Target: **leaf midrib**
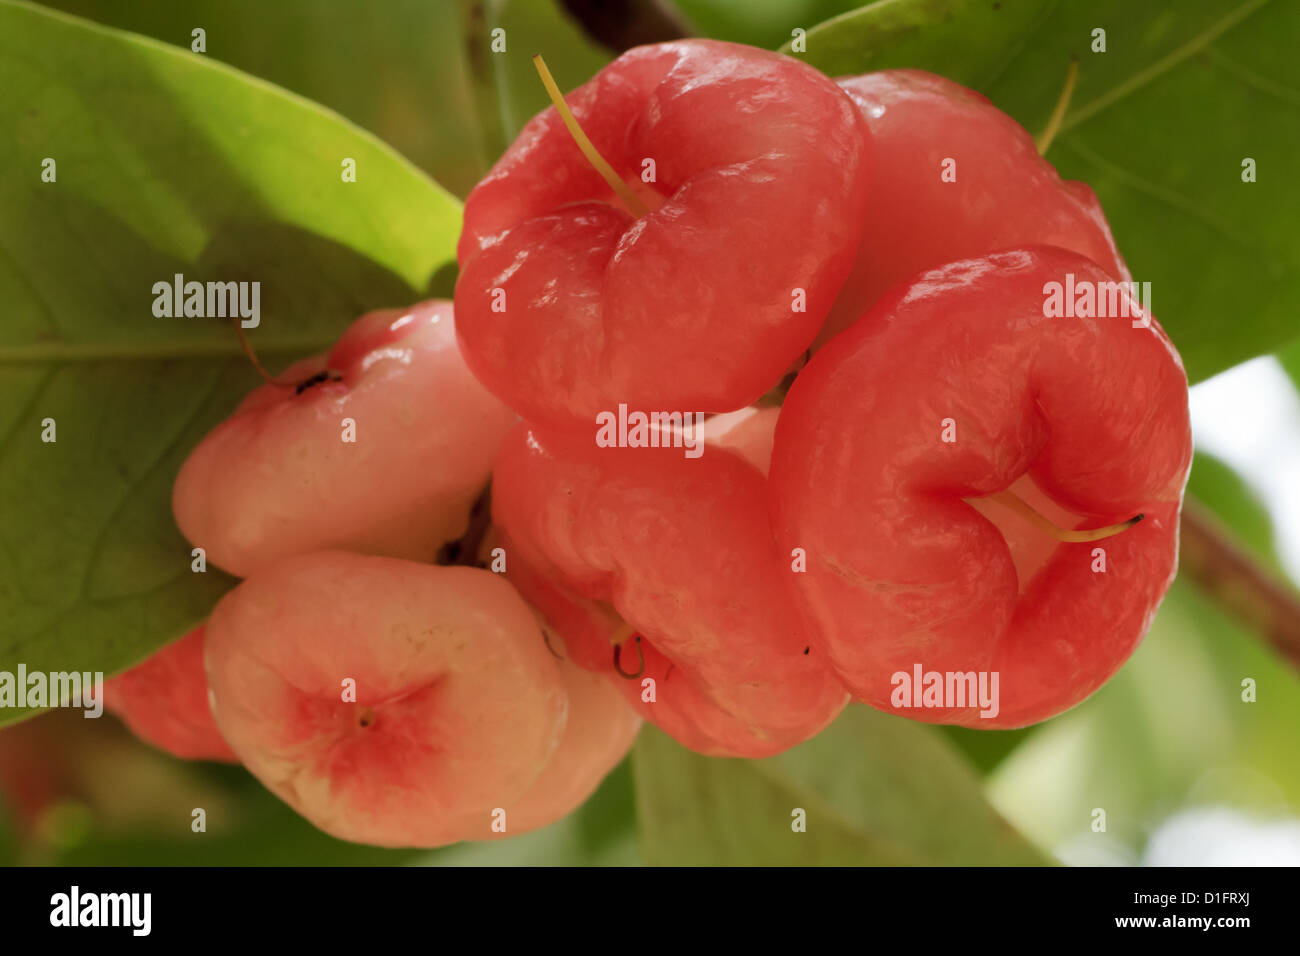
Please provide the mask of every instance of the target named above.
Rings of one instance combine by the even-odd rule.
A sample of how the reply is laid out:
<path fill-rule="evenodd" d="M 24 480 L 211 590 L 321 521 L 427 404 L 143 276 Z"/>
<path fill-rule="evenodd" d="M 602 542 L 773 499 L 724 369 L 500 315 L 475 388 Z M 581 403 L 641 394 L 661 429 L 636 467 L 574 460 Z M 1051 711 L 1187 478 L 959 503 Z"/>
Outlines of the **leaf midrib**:
<path fill-rule="evenodd" d="M 1063 133 L 1086 121 L 1121 100 L 1157 79 L 1187 59 L 1207 48 L 1215 40 L 1266 6 L 1271 0 L 1251 0 L 1198 34 L 1145 69 L 1139 71 L 1128 79 L 1079 109 L 1068 114 L 1062 124 L 1059 133 Z"/>

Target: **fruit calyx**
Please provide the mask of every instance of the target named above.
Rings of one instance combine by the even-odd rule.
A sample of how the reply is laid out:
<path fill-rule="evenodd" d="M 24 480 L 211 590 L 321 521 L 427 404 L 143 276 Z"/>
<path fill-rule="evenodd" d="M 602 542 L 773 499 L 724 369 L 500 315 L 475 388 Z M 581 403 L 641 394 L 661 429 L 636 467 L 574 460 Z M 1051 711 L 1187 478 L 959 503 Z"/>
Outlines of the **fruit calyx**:
<path fill-rule="evenodd" d="M 1040 531 L 1065 543 L 1086 543 L 1111 537 L 1129 529 L 1144 519 L 1145 515 L 1140 513 L 1124 521 L 1099 528 L 1070 530 L 1061 528 L 1049 520 L 1012 492 L 1004 491 L 986 496 L 981 500 L 996 501 L 1030 523 Z"/>

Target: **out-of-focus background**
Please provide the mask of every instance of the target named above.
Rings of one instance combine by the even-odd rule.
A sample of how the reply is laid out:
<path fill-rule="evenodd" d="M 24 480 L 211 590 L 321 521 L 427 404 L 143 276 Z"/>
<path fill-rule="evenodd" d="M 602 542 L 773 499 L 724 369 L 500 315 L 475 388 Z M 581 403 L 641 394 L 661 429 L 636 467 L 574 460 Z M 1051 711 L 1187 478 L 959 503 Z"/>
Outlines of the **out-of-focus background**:
<path fill-rule="evenodd" d="M 843 776 L 865 781 L 854 799 L 865 832 L 900 813 L 896 797 L 938 788 L 940 763 L 1043 852 L 1076 865 L 1300 864 L 1300 647 L 1278 649 L 1300 622 L 1278 618 L 1293 609 L 1300 579 L 1300 298 L 1295 184 L 1275 185 L 1295 164 L 1285 139 L 1233 145 L 1226 177 L 1239 187 L 1267 196 L 1238 220 L 1209 201 L 1200 209 L 1182 144 L 1138 173 L 1126 161 L 1126 142 L 1160 142 L 1114 103 L 1132 88 L 1088 98 L 1090 24 L 1104 28 L 1116 57 L 1147 56 L 1147 65 L 1175 76 L 1174 63 L 1199 72 L 1178 82 L 1209 99 L 1222 94 L 1233 111 L 1258 110 L 1260 128 L 1295 126 L 1300 94 L 1277 44 L 1297 34 L 1256 20 L 1290 16 L 1255 4 L 1143 4 L 1158 11 L 1130 17 L 1130 4 L 1094 3 L 1091 11 L 1023 30 L 1037 16 L 1029 3 L 890 4 L 904 20 L 910 9 L 926 6 L 933 21 L 912 32 L 890 18 L 898 43 L 884 52 L 865 55 L 861 70 L 909 64 L 943 71 L 943 44 L 967 31 L 953 77 L 977 86 L 1033 129 L 1054 103 L 1060 83 L 1017 80 L 1018 63 L 1047 58 L 1041 73 L 1064 76 L 1067 48 L 1083 56 L 1074 134 L 1048 154 L 1066 176 L 1092 181 L 1136 277 L 1174 277 L 1154 290 L 1155 310 L 1189 361 L 1196 458 L 1188 496 L 1210 543 L 1209 558 L 1184 556 L 1183 570 L 1147 640 L 1114 680 L 1074 711 L 1020 732 L 894 727 L 902 718 L 866 714 L 835 754 Z M 541 51 L 566 90 L 586 80 L 617 54 L 616 46 L 689 32 L 777 48 L 805 29 L 811 55 L 840 34 L 813 29 L 861 6 L 851 0 L 678 0 L 677 3 L 601 4 L 552 0 L 373 0 L 368 3 L 318 3 L 317 0 L 52 0 L 47 6 L 189 49 L 195 27 L 205 30 L 206 55 L 331 108 L 383 140 L 452 193 L 462 198 L 545 98 L 528 56 Z M 540 832 L 489 845 L 464 845 L 439 851 L 388 851 L 349 845 L 319 834 L 240 769 L 174 760 L 131 737 L 116 719 L 86 720 L 72 709 L 0 728 L 0 862 L 14 864 L 630 863 L 709 859 L 664 850 L 689 832 L 675 816 L 674 791 L 699 789 L 699 760 L 666 753 L 658 738 L 613 773 L 582 811 Z M 1272 285 L 1240 290 L 1244 313 L 1224 310 L 1181 338 L 1178 266 L 1160 259 L 1166 235 L 1181 234 L 1185 282 L 1199 299 L 1226 277 L 1207 265 L 1243 244 L 1246 256 L 1268 257 Z M 1231 545 L 1292 603 L 1266 603 L 1227 571 L 1213 549 Z M 1238 185 L 1237 154 L 1287 158 L 1261 167 L 1259 183 Z M 811 758 L 774 764 L 793 792 Z M 1268 340 L 1252 338 L 1251 311 L 1268 314 Z M 751 779 L 737 768 L 734 789 L 771 784 L 767 770 Z M 190 832 L 190 808 L 207 809 L 208 833 Z M 1176 101 L 1164 78 L 1143 78 L 1152 95 Z M 1104 104 L 1121 116 L 1106 130 L 1090 123 Z M 507 49 L 489 53 L 491 30 L 504 29 Z M 1215 356 L 1254 356 L 1221 372 Z M 918 801 L 938 818 L 946 807 L 933 795 Z M 746 861 L 745 850 L 730 847 L 718 859 Z M 1243 682 L 1253 682 L 1254 701 L 1243 700 Z"/>

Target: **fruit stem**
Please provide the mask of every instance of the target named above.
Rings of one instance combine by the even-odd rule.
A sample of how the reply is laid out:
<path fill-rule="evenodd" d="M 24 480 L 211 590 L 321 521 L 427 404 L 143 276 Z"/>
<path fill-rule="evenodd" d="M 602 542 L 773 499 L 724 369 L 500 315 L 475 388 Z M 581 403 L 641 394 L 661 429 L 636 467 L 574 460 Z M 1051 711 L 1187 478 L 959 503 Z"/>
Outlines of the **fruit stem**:
<path fill-rule="evenodd" d="M 613 649 L 613 663 L 615 671 L 622 677 L 626 679 L 637 679 L 643 675 L 645 668 L 644 656 L 641 646 L 641 635 L 635 634 L 633 638 L 639 664 L 638 669 L 633 673 L 629 673 L 623 670 L 620 663 L 622 644 L 616 644 Z"/>
<path fill-rule="evenodd" d="M 1068 530 L 1060 528 L 1032 508 L 1020 498 L 1009 491 L 1004 491 L 985 497 L 1001 504 L 1028 521 L 1041 531 L 1063 542 L 1072 543 L 1081 543 L 1099 540 L 1119 534 L 1143 520 L 1144 514 L 1138 514 L 1131 518 L 1119 523 L 1095 529 Z"/>
<path fill-rule="evenodd" d="M 1069 64 L 1065 84 L 1046 126 L 1036 139 L 1036 145 L 1040 156 L 1045 155 L 1060 129 L 1073 94 L 1078 74 L 1078 56 L 1072 56 Z"/>
<path fill-rule="evenodd" d="M 566 659 L 555 650 L 550 641 L 550 631 L 544 624 L 540 628 L 544 643 L 548 651 L 557 659 L 562 661 Z"/>
<path fill-rule="evenodd" d="M 240 321 L 237 317 L 232 324 L 239 339 L 242 349 L 254 368 L 266 383 L 282 387 L 293 387 L 285 383 L 277 382 L 263 366 L 260 362 L 243 329 Z"/>
<path fill-rule="evenodd" d="M 574 141 L 590 164 L 606 181 L 636 219 L 646 215 L 648 210 L 627 184 L 598 152 L 578 123 L 564 99 L 541 54 L 534 54 L 532 59 L 551 100 Z"/>

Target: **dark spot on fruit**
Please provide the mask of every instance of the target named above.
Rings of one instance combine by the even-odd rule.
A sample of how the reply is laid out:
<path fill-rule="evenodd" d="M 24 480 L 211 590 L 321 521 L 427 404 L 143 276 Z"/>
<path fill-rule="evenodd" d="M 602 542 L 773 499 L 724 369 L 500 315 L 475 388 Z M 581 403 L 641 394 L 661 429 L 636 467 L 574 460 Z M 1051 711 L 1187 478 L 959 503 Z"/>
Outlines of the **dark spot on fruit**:
<path fill-rule="evenodd" d="M 296 387 L 295 395 L 299 395 L 308 389 L 316 385 L 326 381 L 336 381 L 341 380 L 341 375 L 337 372 L 329 370 L 323 370 L 300 382 Z"/>
<path fill-rule="evenodd" d="M 358 725 L 362 728 L 368 728 L 374 724 L 376 716 L 372 708 L 368 707 L 363 707 L 358 716 Z"/>
<path fill-rule="evenodd" d="M 803 652 L 804 656 L 809 655 L 810 651 L 810 647 L 805 647 L 804 651 Z"/>

